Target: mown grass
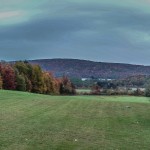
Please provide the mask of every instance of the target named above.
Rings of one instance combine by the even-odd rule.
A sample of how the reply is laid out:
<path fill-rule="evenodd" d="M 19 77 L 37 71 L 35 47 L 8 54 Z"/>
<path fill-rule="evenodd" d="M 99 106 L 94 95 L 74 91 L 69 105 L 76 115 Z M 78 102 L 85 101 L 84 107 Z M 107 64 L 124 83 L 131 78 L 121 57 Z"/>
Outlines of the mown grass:
<path fill-rule="evenodd" d="M 43 95 L 9 91 L 0 91 L 0 150 L 118 150 L 149 150 L 150 144 L 150 103 L 149 98 L 143 97 L 114 96 L 49 96 Z"/>

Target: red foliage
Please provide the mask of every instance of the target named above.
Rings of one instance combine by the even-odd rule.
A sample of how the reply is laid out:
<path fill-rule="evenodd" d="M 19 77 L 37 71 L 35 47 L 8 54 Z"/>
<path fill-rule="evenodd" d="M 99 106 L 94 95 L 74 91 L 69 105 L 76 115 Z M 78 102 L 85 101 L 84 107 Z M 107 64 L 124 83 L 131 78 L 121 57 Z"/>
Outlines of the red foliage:
<path fill-rule="evenodd" d="M 1 70 L 0 70 L 2 75 L 3 81 L 3 88 L 9 90 L 14 90 L 16 88 L 15 77 L 16 79 L 15 74 L 15 72 L 13 68 L 9 65 L 3 65 L 5 66 L 1 66 Z"/>

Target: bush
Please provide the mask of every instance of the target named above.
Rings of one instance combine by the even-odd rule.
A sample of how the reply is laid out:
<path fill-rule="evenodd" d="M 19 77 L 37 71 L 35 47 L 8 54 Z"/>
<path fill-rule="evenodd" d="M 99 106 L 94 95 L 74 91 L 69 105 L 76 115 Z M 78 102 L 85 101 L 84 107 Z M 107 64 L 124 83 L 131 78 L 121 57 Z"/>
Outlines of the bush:
<path fill-rule="evenodd" d="M 98 85 L 94 85 L 91 90 L 91 94 L 94 95 L 100 95 L 101 94 L 100 87 Z"/>

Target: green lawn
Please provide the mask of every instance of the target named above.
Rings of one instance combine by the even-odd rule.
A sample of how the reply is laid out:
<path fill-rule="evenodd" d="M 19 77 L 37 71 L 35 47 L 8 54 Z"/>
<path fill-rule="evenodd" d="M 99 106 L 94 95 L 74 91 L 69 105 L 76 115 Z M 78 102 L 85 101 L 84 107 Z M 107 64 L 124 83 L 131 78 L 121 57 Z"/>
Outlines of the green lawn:
<path fill-rule="evenodd" d="M 145 97 L 111 96 L 50 96 L 9 91 L 0 91 L 0 150 L 149 150 L 150 144 L 150 99 Z"/>

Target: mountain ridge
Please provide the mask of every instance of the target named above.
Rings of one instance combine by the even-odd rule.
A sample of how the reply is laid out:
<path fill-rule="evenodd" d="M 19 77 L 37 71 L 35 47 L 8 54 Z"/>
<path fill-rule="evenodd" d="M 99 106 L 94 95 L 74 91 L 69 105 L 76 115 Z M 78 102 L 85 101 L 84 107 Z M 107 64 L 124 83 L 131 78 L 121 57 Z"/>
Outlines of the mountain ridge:
<path fill-rule="evenodd" d="M 88 60 L 84 59 L 70 58 L 45 58 L 47 59 L 42 58 L 40 59 L 30 59 L 26 61 L 42 61 L 57 60 L 73 60 L 84 61 L 98 63 L 106 63 L 107 65 L 107 63 L 111 64 L 115 64 L 130 65 L 139 66 L 150 67 L 150 65 L 138 64 L 130 63 L 116 62 L 112 62 L 98 61 L 90 60 L 86 59 Z"/>
<path fill-rule="evenodd" d="M 37 64 L 41 66 L 43 70 L 49 71 L 53 72 L 55 76 L 61 76 L 66 75 L 70 77 L 84 78 L 88 78 L 92 77 L 97 78 L 112 78 L 110 79 L 124 78 L 129 76 L 140 75 L 150 75 L 150 66 L 140 65 L 132 64 L 120 63 L 102 62 L 90 61 L 92 60 L 73 59 L 56 58 L 52 59 L 41 59 L 29 60 L 29 62 L 33 64 Z"/>

